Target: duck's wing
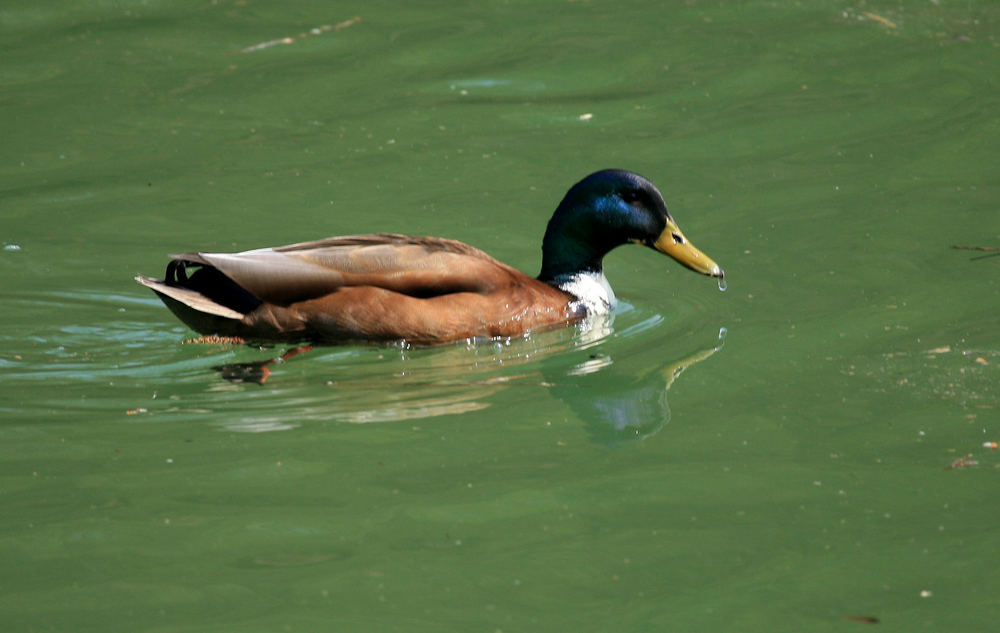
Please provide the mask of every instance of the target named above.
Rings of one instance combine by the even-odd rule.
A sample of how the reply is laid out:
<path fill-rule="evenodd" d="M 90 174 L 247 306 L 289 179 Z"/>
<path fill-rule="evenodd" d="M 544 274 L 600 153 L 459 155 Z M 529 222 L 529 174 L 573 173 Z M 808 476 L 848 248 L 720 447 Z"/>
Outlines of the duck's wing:
<path fill-rule="evenodd" d="M 342 287 L 370 286 L 389 290 L 413 297 L 425 298 L 462 292 L 486 294 L 509 282 L 512 269 L 479 250 L 460 242 L 438 238 L 408 236 L 393 234 L 375 234 L 337 237 L 273 248 L 260 249 L 236 253 L 189 253 L 173 255 L 173 266 L 199 265 L 215 270 L 264 303 L 284 305 L 325 296 Z M 182 269 L 173 283 L 188 287 L 186 272 Z M 210 271 L 197 271 L 191 280 L 200 275 L 208 281 Z M 198 288 L 202 293 L 211 296 L 204 288 Z"/>

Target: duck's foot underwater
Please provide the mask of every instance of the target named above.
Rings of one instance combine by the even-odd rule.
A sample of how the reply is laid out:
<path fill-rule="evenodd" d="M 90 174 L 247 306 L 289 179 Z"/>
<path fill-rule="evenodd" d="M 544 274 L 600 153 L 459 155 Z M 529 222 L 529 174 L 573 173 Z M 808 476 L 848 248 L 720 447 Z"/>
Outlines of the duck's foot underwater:
<path fill-rule="evenodd" d="M 226 364 L 212 367 L 218 371 L 221 377 L 229 382 L 238 383 L 248 382 L 263 385 L 272 373 L 268 366 L 273 364 L 285 362 L 295 356 L 306 353 L 312 350 L 313 346 L 309 345 L 293 348 L 279 357 L 260 361 Z"/>

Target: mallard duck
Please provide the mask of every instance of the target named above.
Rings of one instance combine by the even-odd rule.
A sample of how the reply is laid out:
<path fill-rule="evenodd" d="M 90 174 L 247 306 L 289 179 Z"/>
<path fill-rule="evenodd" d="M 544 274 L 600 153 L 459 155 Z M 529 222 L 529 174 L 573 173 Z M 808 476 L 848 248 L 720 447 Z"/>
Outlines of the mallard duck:
<path fill-rule="evenodd" d="M 152 289 L 183 322 L 199 333 L 253 342 L 312 342 L 330 344 L 353 342 L 401 342 L 428 345 L 473 338 L 509 337 L 578 321 L 587 315 L 612 311 L 616 299 L 603 273 L 602 258 L 615 247 L 631 242 L 658 250 L 696 272 L 723 279 L 724 271 L 686 239 L 671 216 L 659 190 L 645 177 L 623 170 L 604 170 L 591 174 L 570 188 L 549 222 L 543 239 L 541 272 L 535 279 L 464 243 L 448 239 L 390 234 L 353 235 L 235 253 L 188 253 L 172 255 L 163 280 L 140 276 L 135 280 Z"/>

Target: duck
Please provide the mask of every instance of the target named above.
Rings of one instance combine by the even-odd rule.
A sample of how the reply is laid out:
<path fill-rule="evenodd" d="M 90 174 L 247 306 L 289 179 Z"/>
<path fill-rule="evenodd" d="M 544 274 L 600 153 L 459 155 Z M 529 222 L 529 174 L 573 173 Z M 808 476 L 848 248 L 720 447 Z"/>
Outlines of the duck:
<path fill-rule="evenodd" d="M 725 272 L 683 235 L 655 184 L 637 173 L 619 169 L 605 169 L 586 176 L 568 190 L 548 223 L 543 237 L 541 270 L 534 278 L 467 244 L 450 239 L 388 233 L 349 235 L 233 253 L 191 252 L 171 255 L 163 280 L 139 275 L 135 281 L 151 289 L 184 324 L 202 335 L 244 343 L 302 343 L 328 345 L 362 343 L 426 346 L 465 340 L 509 338 L 575 323 L 589 316 L 613 312 L 617 300 L 603 272 L 603 257 L 620 245 L 634 244 L 660 251 L 694 272 L 723 280 Z"/>

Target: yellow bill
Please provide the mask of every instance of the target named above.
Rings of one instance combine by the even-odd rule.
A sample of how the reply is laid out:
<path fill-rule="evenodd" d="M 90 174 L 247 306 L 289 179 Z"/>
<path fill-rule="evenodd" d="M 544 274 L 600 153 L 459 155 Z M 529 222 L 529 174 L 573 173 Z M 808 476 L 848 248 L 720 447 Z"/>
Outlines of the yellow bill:
<path fill-rule="evenodd" d="M 665 228 L 652 246 L 657 250 L 668 255 L 690 269 L 702 274 L 720 278 L 724 278 L 724 271 L 710 258 L 689 242 L 672 219 L 669 219 Z"/>

